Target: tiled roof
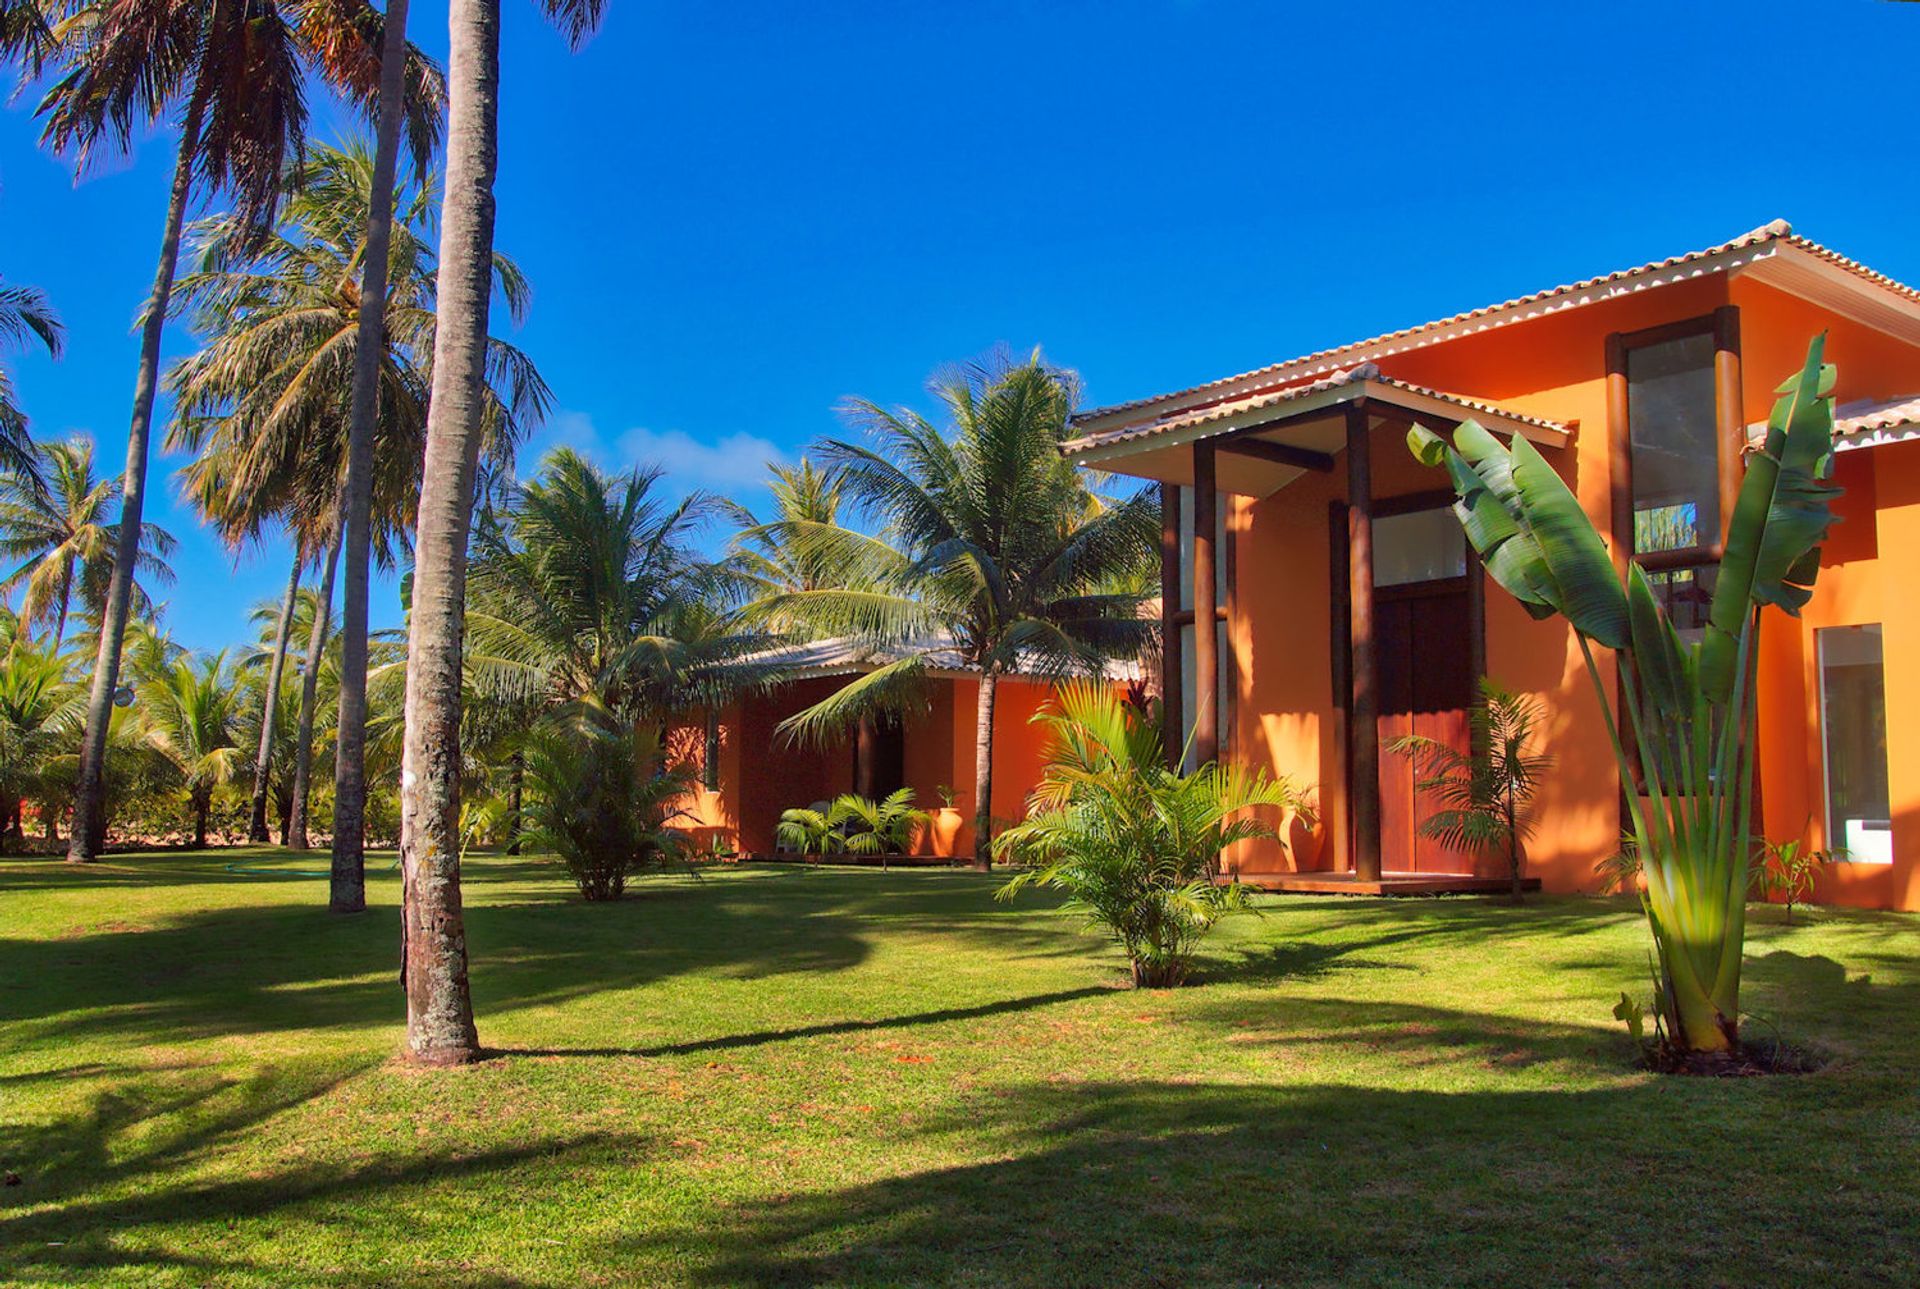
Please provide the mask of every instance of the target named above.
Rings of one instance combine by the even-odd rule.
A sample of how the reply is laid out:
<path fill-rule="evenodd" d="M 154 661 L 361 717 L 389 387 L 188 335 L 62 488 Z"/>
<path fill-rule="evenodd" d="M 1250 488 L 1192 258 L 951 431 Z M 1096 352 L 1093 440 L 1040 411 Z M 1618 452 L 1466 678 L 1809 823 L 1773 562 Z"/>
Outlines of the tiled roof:
<path fill-rule="evenodd" d="M 1363 363 L 1318 380 L 1248 397 L 1220 402 L 1072 440 L 1062 446 L 1069 455 L 1163 433 L 1190 429 L 1290 403 L 1319 393 L 1354 385 L 1385 387 L 1454 405 L 1465 411 L 1497 416 L 1558 433 L 1568 433 L 1568 427 L 1545 419 L 1504 409 L 1495 405 L 1383 376 L 1374 363 Z"/>
<path fill-rule="evenodd" d="M 1252 381 L 1282 381 L 1312 374 L 1315 369 L 1337 359 L 1356 362 L 1430 333 L 1445 331 L 1513 310 L 1521 310 L 1569 297 L 1697 265 L 1707 272 L 1706 261 L 1778 241 L 1919 304 L 1920 292 L 1795 233 L 1785 220 L 1776 220 L 1725 243 L 1504 301 L 1364 340 L 1322 350 L 1276 364 L 1164 394 L 1089 410 L 1076 417 L 1077 422 L 1090 422 L 1171 399 L 1183 398 Z"/>
<path fill-rule="evenodd" d="M 929 670 L 935 675 L 978 674 L 981 668 L 967 660 L 944 633 L 899 642 L 872 642 L 850 637 L 837 637 L 780 645 L 752 656 L 749 661 L 767 667 L 788 678 L 846 675 L 868 671 L 917 655 L 924 656 Z M 1143 673 L 1139 663 L 1112 659 L 1105 665 L 1105 678 L 1117 682 L 1137 681 Z M 1022 658 L 1014 670 L 1013 675 L 1042 675 L 1036 659 Z"/>
<path fill-rule="evenodd" d="M 1863 447 L 1882 442 L 1898 441 L 1920 436 L 1920 395 L 1890 400 L 1865 400 L 1838 406 L 1833 430 L 1835 439 L 1843 441 L 1839 446 Z"/>

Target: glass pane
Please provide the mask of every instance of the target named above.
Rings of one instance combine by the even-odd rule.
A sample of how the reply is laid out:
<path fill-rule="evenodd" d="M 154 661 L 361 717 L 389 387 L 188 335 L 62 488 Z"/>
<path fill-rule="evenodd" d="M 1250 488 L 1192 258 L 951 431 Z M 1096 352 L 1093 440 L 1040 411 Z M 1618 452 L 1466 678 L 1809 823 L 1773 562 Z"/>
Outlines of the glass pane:
<path fill-rule="evenodd" d="M 1844 848 L 1850 862 L 1891 863 L 1892 843 L 1881 626 L 1875 624 L 1823 629 L 1816 632 L 1820 672 L 1829 847 Z"/>
<path fill-rule="evenodd" d="M 1374 518 L 1374 544 L 1375 586 L 1384 587 L 1463 576 L 1466 570 L 1466 548 L 1464 531 L 1449 506 Z"/>
<path fill-rule="evenodd" d="M 1648 573 L 1648 580 L 1669 621 L 1684 641 L 1696 644 L 1703 635 L 1717 578 L 1718 565 L 1714 564 L 1699 567 Z"/>
<path fill-rule="evenodd" d="M 1720 529 L 1712 335 L 1702 334 L 1630 349 L 1627 354 L 1628 410 L 1632 456 L 1635 549 L 1639 552 L 1685 549 L 1717 542 Z"/>
<path fill-rule="evenodd" d="M 1194 488 L 1184 486 L 1179 489 L 1179 607 L 1184 610 L 1193 608 L 1192 555 L 1192 540 L 1194 529 Z M 1224 607 L 1227 593 L 1226 547 L 1228 494 L 1216 494 L 1214 559 L 1217 604 Z"/>
<path fill-rule="evenodd" d="M 1195 652 L 1195 626 L 1189 623 L 1180 628 L 1182 747 L 1188 749 L 1184 769 L 1196 769 L 1196 762 L 1191 753 L 1193 732 L 1198 714 L 1195 699 L 1197 684 L 1197 666 Z M 1221 621 L 1217 627 L 1219 670 L 1216 700 L 1219 717 L 1216 724 L 1224 753 L 1230 734 L 1233 669 L 1228 651 L 1229 647 L 1227 624 Z"/>

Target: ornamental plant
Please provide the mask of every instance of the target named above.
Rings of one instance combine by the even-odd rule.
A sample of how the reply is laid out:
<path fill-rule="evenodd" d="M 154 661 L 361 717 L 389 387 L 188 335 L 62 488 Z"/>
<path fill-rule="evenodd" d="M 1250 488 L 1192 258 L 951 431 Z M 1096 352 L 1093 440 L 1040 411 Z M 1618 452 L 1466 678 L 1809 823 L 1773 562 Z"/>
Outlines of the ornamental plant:
<path fill-rule="evenodd" d="M 1457 495 L 1454 510 L 1489 574 L 1537 619 L 1562 615 L 1573 628 L 1602 710 L 1623 783 L 1634 783 L 1636 759 L 1645 787 L 1625 794 L 1634 848 L 1642 862 L 1641 898 L 1654 942 L 1659 994 L 1656 1003 L 1668 1042 L 1683 1053 L 1731 1053 L 1739 1047 L 1739 993 L 1752 848 L 1756 654 L 1759 613 L 1770 606 L 1795 616 L 1810 597 L 1838 489 L 1830 483 L 1833 368 L 1823 363 L 1824 333 L 1811 341 L 1802 371 L 1779 387 L 1763 444 L 1747 455 L 1745 474 L 1729 523 L 1706 631 L 1698 642 L 1683 641 L 1666 616 L 1643 569 L 1629 560 L 1624 585 L 1599 534 L 1559 475 L 1523 437 L 1505 447 L 1475 421 L 1462 422 L 1450 443 L 1421 425 L 1409 430 L 1409 446 L 1421 463 L 1447 469 Z M 1614 651 L 1619 674 L 1620 717 L 1594 658 L 1594 645 Z"/>
<path fill-rule="evenodd" d="M 1049 754 L 1025 821 L 1006 829 L 995 842 L 999 856 L 1029 865 L 996 893 L 1006 901 L 1030 884 L 1057 888 L 1126 952 L 1136 987 L 1163 988 L 1185 983 L 1200 939 L 1222 918 L 1250 909 L 1244 886 L 1218 881 L 1218 854 L 1238 842 L 1279 837 L 1273 824 L 1251 812 L 1258 808 L 1309 815 L 1301 795 L 1290 782 L 1241 765 L 1205 765 L 1186 775 L 1168 767 L 1158 724 L 1103 684 L 1075 681 L 1032 718 L 1051 734 Z"/>

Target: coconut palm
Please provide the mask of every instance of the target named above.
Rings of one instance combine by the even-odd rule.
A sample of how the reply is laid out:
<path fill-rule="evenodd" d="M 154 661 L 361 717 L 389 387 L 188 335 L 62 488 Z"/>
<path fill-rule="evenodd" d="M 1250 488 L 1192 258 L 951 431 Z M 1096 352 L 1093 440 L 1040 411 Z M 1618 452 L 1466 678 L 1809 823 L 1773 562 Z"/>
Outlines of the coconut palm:
<path fill-rule="evenodd" d="M 233 543 L 255 534 L 268 516 L 279 516 L 304 550 L 352 546 L 343 499 L 353 467 L 349 425 L 365 309 L 358 274 L 372 250 L 366 215 L 377 182 L 376 163 L 362 143 L 316 149 L 303 170 L 288 177 L 289 192 L 276 231 L 261 244 L 232 219 L 210 220 L 195 229 L 203 249 L 199 268 L 179 282 L 180 302 L 207 343 L 169 376 L 179 398 L 168 445 L 199 454 L 184 472 L 187 490 Z M 434 323 L 433 190 L 413 184 L 390 199 L 386 320 L 374 350 L 381 394 L 367 517 L 372 558 L 390 569 L 404 543 L 419 489 Z M 363 908 L 358 811 L 364 792 L 364 698 L 348 692 L 357 665 L 364 685 L 365 641 L 343 622 L 340 716 L 336 740 L 335 854 L 340 874 L 330 905 L 341 912 Z M 507 468 L 517 441 L 547 412 L 551 394 L 524 353 L 496 339 L 489 346 L 486 464 L 489 472 Z M 525 279 L 506 256 L 495 256 L 496 281 L 510 316 L 522 318 L 530 296 Z M 295 820 L 304 824 L 307 774 L 297 772 Z M 295 844 L 305 845 L 304 828 L 294 828 Z"/>
<path fill-rule="evenodd" d="M 0 283 L 0 346 L 14 346 L 30 338 L 38 340 L 54 358 L 59 358 L 63 343 L 63 327 L 42 292 L 35 288 Z M 38 465 L 29 436 L 26 417 L 16 404 L 10 376 L 4 367 L 0 367 L 0 471 L 21 474 L 30 480 L 37 478 Z M 0 8 L 0 53 L 5 50 L 8 12 Z"/>
<path fill-rule="evenodd" d="M 199 660 L 183 655 L 160 667 L 143 670 L 135 687 L 142 726 L 148 744 L 176 770 L 186 791 L 193 822 L 193 844 L 196 849 L 206 846 L 208 818 L 215 788 L 231 781 L 245 755 L 235 739 L 240 692 L 235 686 L 224 650 Z"/>
<path fill-rule="evenodd" d="M 1451 443 L 1416 425 L 1408 442 L 1418 460 L 1447 470 L 1458 496 L 1455 511 L 1490 575 L 1536 618 L 1562 615 L 1572 627 L 1605 716 L 1622 784 L 1635 785 L 1637 764 L 1646 788 L 1624 794 L 1659 971 L 1658 1009 L 1667 1042 L 1683 1056 L 1716 1058 L 1737 1048 L 1746 898 L 1750 882 L 1756 706 L 1754 698 L 1760 613 L 1769 604 L 1794 615 L 1809 600 L 1838 489 L 1826 480 L 1831 462 L 1833 369 L 1823 364 L 1824 335 L 1813 338 L 1802 370 L 1780 387 L 1762 446 L 1745 457 L 1745 475 L 1731 515 L 1703 638 L 1689 643 L 1676 634 L 1640 564 L 1629 562 L 1624 588 L 1602 539 L 1563 480 L 1524 438 L 1505 446 L 1472 420 L 1457 428 Z M 1593 655 L 1593 643 L 1615 651 L 1620 717 L 1614 717 L 1615 687 L 1603 681 Z M 1623 997 L 1621 1015 L 1636 1005 Z"/>
<path fill-rule="evenodd" d="M 26 622 L 46 625 L 50 642 L 57 648 L 65 639 L 69 615 L 76 596 L 83 607 L 97 614 L 104 609 L 118 543 L 119 480 L 100 480 L 93 472 L 93 443 L 81 438 L 35 446 L 36 470 L 32 477 L 18 473 L 0 474 L 0 560 L 7 569 L 0 581 L 0 594 L 22 590 L 21 615 Z M 143 523 L 136 578 L 131 585 L 134 606 L 142 615 L 152 612 L 152 599 L 138 578 L 164 585 L 173 583 L 173 572 L 167 561 L 178 546 L 173 536 L 158 524 Z"/>
<path fill-rule="evenodd" d="M 638 468 L 612 477 L 564 447 L 550 454 L 537 477 L 511 490 L 502 510 L 477 524 L 469 596 L 467 665 L 474 683 L 498 698 L 524 697 L 537 712 L 591 697 L 629 721 L 661 722 L 690 708 L 716 709 L 760 673 L 751 659 L 771 642 L 764 634 L 738 629 L 710 603 L 716 572 L 695 556 L 690 542 L 697 527 L 718 510 L 712 499 L 698 493 L 674 501 L 660 496 L 660 470 Z"/>
<path fill-rule="evenodd" d="M 36 644 L 14 631 L 11 615 L 7 615 L 8 641 L 0 671 L 0 848 L 21 837 L 24 802 L 37 801 L 50 838 L 54 835 L 53 784 L 51 762 L 63 740 L 76 726 L 81 711 L 79 690 L 68 677 L 65 665 L 53 644 Z"/>
<path fill-rule="evenodd" d="M 845 583 L 765 595 L 751 607 L 766 620 L 804 624 L 816 635 L 853 637 L 884 645 L 894 657 L 786 722 L 795 737 L 824 739 L 874 712 L 911 705 L 942 655 L 954 651 L 977 673 L 975 864 L 989 868 L 992 854 L 992 747 L 997 682 L 1015 668 L 1059 675 L 1097 671 L 1110 658 L 1136 656 L 1154 627 L 1142 616 L 1136 569 L 1158 559 L 1158 504 L 1144 491 L 1114 502 L 1095 493 L 1058 451 L 1077 392 L 1072 375 L 1048 366 L 1037 352 L 1024 363 L 977 364 L 937 379 L 932 388 L 953 422 L 951 436 L 912 410 L 890 411 L 861 400 L 848 405 L 849 420 L 870 433 L 866 444 L 830 440 L 819 449 L 852 508 L 880 525 L 880 537 L 835 524 L 775 526 L 803 560 L 820 560 L 851 574 Z"/>
<path fill-rule="evenodd" d="M 475 469 L 485 430 L 484 386 L 493 235 L 499 77 L 499 0 L 453 0 L 449 8 L 449 104 L 445 210 L 441 227 L 439 301 L 443 318 L 436 340 L 424 486 L 420 502 L 408 656 L 402 806 L 402 857 L 409 1056 L 422 1064 L 464 1063 L 479 1054 L 467 977 L 459 881 L 459 766 L 466 553 L 475 496 Z M 597 27 L 605 0 L 543 0 L 543 9 L 576 48 Z"/>
<path fill-rule="evenodd" d="M 110 707 L 118 678 L 144 516 L 146 473 L 163 334 L 187 211 L 198 183 L 203 196 L 229 195 L 239 219 L 254 230 L 269 229 L 279 199 L 284 162 L 303 150 L 308 81 L 322 78 L 364 104 L 378 92 L 383 18 L 364 0 L 324 4 L 276 0 L 88 0 L 74 5 L 54 28 L 50 59 L 60 69 L 40 105 L 46 143 L 85 170 L 104 147 L 125 154 L 136 134 L 179 113 L 179 134 L 158 263 L 143 313 L 140 357 L 128 435 L 121 527 L 89 698 L 87 733 L 82 745 L 70 862 L 91 860 L 105 832 L 101 780 Z M 438 111 L 438 77 L 427 60 L 415 54 L 407 67 L 421 142 L 431 142 Z"/>

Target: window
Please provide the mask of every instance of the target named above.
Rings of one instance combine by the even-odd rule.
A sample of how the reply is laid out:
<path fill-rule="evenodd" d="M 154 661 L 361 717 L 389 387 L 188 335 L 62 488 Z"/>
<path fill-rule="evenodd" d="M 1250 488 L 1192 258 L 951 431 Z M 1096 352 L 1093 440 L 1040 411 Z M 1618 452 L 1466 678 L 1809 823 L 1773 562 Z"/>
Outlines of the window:
<path fill-rule="evenodd" d="M 1462 577 L 1466 572 L 1466 550 L 1465 531 L 1449 505 L 1378 517 L 1373 520 L 1375 587 L 1385 587 Z"/>
<path fill-rule="evenodd" d="M 1187 620 L 1179 631 L 1181 745 L 1189 748 L 1198 710 L 1195 623 Z M 1194 526 L 1194 490 L 1190 487 L 1179 488 L 1179 610 L 1190 613 L 1194 609 L 1192 549 Z M 1233 667 L 1227 621 L 1219 620 L 1216 626 L 1218 669 L 1216 701 L 1218 717 L 1216 724 L 1224 751 L 1230 737 L 1233 690 Z M 1214 551 L 1216 607 L 1223 612 L 1228 604 L 1230 539 L 1227 517 L 1231 499 L 1227 494 L 1216 494 Z M 1194 766 L 1190 754 L 1187 768 Z"/>
<path fill-rule="evenodd" d="M 1739 468 L 1739 444 L 1726 441 L 1741 418 L 1740 407 L 1719 408 L 1716 362 L 1722 351 L 1738 354 L 1738 313 L 1729 306 L 1708 316 L 1614 337 L 1609 346 L 1609 376 L 1624 383 L 1624 424 L 1613 425 L 1615 452 L 1624 455 L 1624 476 L 1617 474 L 1612 530 L 1647 571 L 1650 584 L 1673 626 L 1685 640 L 1697 641 L 1703 633 L 1714 588 L 1722 539 L 1723 505 Z"/>
<path fill-rule="evenodd" d="M 1825 775 L 1827 846 L 1844 850 L 1846 861 L 1889 864 L 1893 858 L 1881 625 L 1873 624 L 1819 629 L 1816 633 Z"/>
<path fill-rule="evenodd" d="M 1720 470 L 1714 379 L 1715 337 L 1711 330 L 1629 347 L 1625 354 L 1631 455 L 1634 552 L 1641 554 L 1716 546 L 1720 532 L 1719 482 Z"/>

